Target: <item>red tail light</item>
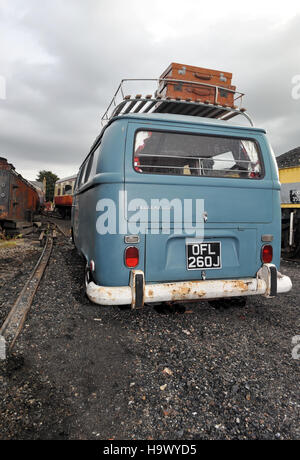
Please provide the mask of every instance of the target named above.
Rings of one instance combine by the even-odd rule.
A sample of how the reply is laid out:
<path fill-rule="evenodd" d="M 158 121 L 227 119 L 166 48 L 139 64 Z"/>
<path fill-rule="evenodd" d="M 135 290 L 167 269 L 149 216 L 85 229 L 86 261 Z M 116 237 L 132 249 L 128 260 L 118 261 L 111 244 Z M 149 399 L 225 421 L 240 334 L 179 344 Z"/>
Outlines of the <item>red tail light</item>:
<path fill-rule="evenodd" d="M 127 247 L 125 250 L 125 263 L 128 268 L 133 268 L 137 266 L 139 262 L 139 252 L 138 248 L 131 246 L 133 247 Z"/>
<path fill-rule="evenodd" d="M 261 256 L 263 264 L 264 263 L 270 263 L 272 262 L 273 254 L 273 249 L 271 245 L 264 245 L 262 248 L 262 252 Z"/>
<path fill-rule="evenodd" d="M 139 157 L 134 157 L 134 167 L 135 171 L 140 172 L 142 172 L 142 169 L 138 166 L 141 166 L 140 162 Z"/>

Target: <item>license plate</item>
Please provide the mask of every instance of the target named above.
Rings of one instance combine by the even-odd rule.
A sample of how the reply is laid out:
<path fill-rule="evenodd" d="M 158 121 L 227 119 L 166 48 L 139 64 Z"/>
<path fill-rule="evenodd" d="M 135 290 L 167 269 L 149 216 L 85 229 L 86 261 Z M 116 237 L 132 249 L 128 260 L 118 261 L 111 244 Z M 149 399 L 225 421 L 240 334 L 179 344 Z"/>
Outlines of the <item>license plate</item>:
<path fill-rule="evenodd" d="M 190 270 L 220 269 L 222 267 L 221 260 L 221 242 L 203 242 L 201 243 L 189 243 L 186 245 L 187 255 L 187 269 Z"/>

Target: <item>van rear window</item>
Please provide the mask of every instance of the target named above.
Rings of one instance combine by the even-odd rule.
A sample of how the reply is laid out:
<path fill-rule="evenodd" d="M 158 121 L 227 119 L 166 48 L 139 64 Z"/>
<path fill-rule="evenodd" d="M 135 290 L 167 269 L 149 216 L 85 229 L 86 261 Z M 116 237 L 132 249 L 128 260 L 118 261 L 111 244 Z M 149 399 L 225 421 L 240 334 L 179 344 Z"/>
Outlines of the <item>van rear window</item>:
<path fill-rule="evenodd" d="M 135 138 L 133 166 L 136 172 L 142 173 L 221 177 L 258 179 L 262 177 L 263 173 L 263 169 L 261 159 L 257 145 L 254 141 L 245 139 L 211 136 L 140 130 L 136 134 Z"/>

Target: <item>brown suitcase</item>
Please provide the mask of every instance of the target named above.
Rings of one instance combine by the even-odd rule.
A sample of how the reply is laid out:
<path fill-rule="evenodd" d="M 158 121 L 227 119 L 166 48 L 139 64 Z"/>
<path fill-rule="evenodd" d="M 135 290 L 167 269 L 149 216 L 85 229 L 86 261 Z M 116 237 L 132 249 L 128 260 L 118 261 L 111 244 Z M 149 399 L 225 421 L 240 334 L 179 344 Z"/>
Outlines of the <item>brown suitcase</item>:
<path fill-rule="evenodd" d="M 234 106 L 234 93 L 226 90 L 235 91 L 236 87 L 231 85 L 232 75 L 231 73 L 191 66 L 175 63 L 171 63 L 169 67 L 164 71 L 160 79 L 180 80 L 176 82 L 160 82 L 157 94 L 158 96 L 183 99 L 200 100 L 203 102 L 216 103 L 222 105 Z M 220 87 L 217 91 L 216 86 Z"/>

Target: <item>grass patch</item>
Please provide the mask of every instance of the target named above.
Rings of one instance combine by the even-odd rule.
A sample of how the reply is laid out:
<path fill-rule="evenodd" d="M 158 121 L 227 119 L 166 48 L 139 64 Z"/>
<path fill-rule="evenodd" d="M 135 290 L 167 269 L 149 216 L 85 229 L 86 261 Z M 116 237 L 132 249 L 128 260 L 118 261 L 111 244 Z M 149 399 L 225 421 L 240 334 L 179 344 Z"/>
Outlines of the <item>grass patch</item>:
<path fill-rule="evenodd" d="M 8 241 L 3 241 L 1 242 L 0 240 L 0 250 L 1 248 L 5 248 L 16 247 L 17 245 L 17 244 L 16 240 L 10 240 Z"/>
<path fill-rule="evenodd" d="M 20 246 L 24 241 L 23 239 L 19 238 L 12 238 L 14 239 L 4 240 L 0 240 L 0 249 L 13 248 L 17 246 Z"/>

